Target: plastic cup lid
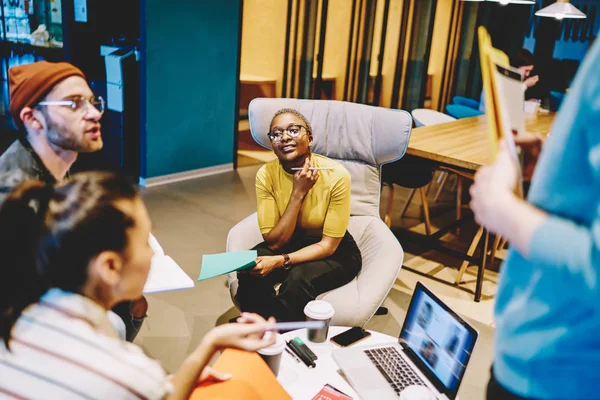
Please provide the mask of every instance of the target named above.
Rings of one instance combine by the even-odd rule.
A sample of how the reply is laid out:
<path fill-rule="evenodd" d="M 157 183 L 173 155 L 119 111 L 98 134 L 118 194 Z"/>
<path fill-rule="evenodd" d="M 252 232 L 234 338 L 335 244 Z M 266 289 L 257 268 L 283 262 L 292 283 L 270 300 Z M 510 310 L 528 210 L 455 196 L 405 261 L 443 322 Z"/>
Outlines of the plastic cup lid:
<path fill-rule="evenodd" d="M 324 320 L 332 318 L 334 314 L 334 310 L 333 306 L 329 303 L 325 301 L 321 300 L 315 300 L 308 303 L 307 304 L 304 309 L 304 312 L 306 316 L 315 320 Z"/>
<path fill-rule="evenodd" d="M 276 334 L 276 342 L 272 345 L 259 350 L 258 351 L 260 354 L 269 356 L 274 355 L 276 355 L 282 353 L 285 347 L 285 343 L 284 340 L 280 334 Z M 274 334 L 271 332 L 266 332 L 265 335 L 270 334 Z"/>

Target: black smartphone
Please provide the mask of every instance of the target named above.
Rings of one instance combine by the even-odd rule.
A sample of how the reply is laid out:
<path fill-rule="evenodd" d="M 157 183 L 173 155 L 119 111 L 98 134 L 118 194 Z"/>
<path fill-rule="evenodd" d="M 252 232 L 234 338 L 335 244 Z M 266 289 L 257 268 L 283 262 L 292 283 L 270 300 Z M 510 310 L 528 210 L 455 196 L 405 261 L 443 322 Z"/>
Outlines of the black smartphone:
<path fill-rule="evenodd" d="M 341 347 L 347 347 L 352 345 L 370 336 L 372 334 L 361 327 L 354 327 L 337 335 L 329 339 L 334 343 Z"/>

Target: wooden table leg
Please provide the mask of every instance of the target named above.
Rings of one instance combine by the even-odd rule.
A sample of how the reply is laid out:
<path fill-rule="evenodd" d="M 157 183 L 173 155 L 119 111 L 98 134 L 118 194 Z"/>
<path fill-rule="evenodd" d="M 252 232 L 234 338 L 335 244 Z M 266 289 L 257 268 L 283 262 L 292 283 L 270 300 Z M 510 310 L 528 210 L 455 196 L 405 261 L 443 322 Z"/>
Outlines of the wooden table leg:
<path fill-rule="evenodd" d="M 445 171 L 442 171 L 438 180 L 439 182 L 439 186 L 434 198 L 433 203 L 433 204 L 437 204 L 438 201 L 444 188 L 446 183 L 449 176 L 449 173 Z"/>
<path fill-rule="evenodd" d="M 482 292 L 482 287 L 485 271 L 487 259 L 487 251 L 489 239 L 489 232 L 484 229 L 484 240 L 482 241 L 481 258 L 478 270 L 474 301 L 479 302 L 481 298 Z"/>
<path fill-rule="evenodd" d="M 425 226 L 427 235 L 431 235 L 431 225 L 428 206 L 427 199 L 426 191 L 424 187 L 422 187 L 418 190 L 420 190 L 422 207 L 424 214 Z"/>
<path fill-rule="evenodd" d="M 462 198 L 463 184 L 461 176 L 457 176 L 457 180 L 458 184 L 457 187 L 456 208 L 456 220 L 460 220 L 461 216 L 462 206 Z M 456 232 L 457 235 L 461 234 L 460 233 L 460 227 L 457 227 Z"/>
<path fill-rule="evenodd" d="M 480 227 L 476 233 L 467 251 L 466 255 L 470 257 L 474 255 L 477 248 L 481 240 L 484 231 L 484 227 Z M 462 263 L 456 278 L 455 283 L 457 285 L 461 284 L 462 278 L 470 263 L 468 260 L 464 260 Z"/>
<path fill-rule="evenodd" d="M 495 239 L 492 245 L 491 253 L 490 258 L 490 262 L 494 262 L 496 255 L 497 250 L 499 250 L 501 239 L 500 235 L 496 235 Z"/>
<path fill-rule="evenodd" d="M 416 189 L 411 189 L 404 205 L 402 209 L 400 214 L 401 218 L 403 218 L 411 202 L 416 191 Z"/>

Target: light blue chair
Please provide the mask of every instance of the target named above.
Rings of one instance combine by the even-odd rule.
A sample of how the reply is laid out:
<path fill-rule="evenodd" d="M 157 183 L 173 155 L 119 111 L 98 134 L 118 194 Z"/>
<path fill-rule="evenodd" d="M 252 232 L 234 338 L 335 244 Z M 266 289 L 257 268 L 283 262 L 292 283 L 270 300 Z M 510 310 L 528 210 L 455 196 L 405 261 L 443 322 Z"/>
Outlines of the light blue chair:
<path fill-rule="evenodd" d="M 265 148 L 271 148 L 271 144 L 266 134 L 271 120 L 276 111 L 283 108 L 293 108 L 305 115 L 313 127 L 313 151 L 339 161 L 351 175 L 351 214 L 348 228 L 362 254 L 362 269 L 358 276 L 346 285 L 322 294 L 317 297 L 332 304 L 335 310 L 331 325 L 361 326 L 370 319 L 381 305 L 394 284 L 403 262 L 404 252 L 399 242 L 380 217 L 381 166 L 398 160 L 404 156 L 411 135 L 412 119 L 409 112 L 338 101 L 258 98 L 251 101 L 249 108 L 250 131 L 255 141 Z M 248 250 L 263 241 L 255 212 L 230 229 L 225 250 L 232 251 Z M 228 275 L 230 293 L 234 304 L 238 305 L 237 296 L 238 282 L 236 272 Z"/>
<path fill-rule="evenodd" d="M 478 110 L 468 107 L 456 104 L 446 105 L 446 114 L 447 114 L 457 119 L 461 119 L 483 115 L 484 113 Z"/>
<path fill-rule="evenodd" d="M 481 104 L 477 101 L 466 97 L 460 96 L 454 96 L 452 100 L 452 103 L 458 105 L 465 106 L 479 111 L 480 105 Z"/>

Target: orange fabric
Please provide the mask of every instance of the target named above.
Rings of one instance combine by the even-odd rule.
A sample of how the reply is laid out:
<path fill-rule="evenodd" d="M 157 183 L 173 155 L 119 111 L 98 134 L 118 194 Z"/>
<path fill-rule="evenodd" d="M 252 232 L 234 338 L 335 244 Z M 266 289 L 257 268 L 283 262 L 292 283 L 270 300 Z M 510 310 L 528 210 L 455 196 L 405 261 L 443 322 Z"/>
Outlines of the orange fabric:
<path fill-rule="evenodd" d="M 21 128 L 23 127 L 19 114 L 24 107 L 33 106 L 39 101 L 59 82 L 71 76 L 79 76 L 86 79 L 82 71 L 76 67 L 68 63 L 63 62 L 55 63 L 44 61 L 40 61 L 34 63 L 10 68 L 8 72 L 10 97 L 10 112 L 17 126 Z"/>
<path fill-rule="evenodd" d="M 257 353 L 231 349 L 226 349 L 212 367 L 222 373 L 231 373 L 232 377 L 228 381 L 217 383 L 212 382 L 204 383 L 194 390 L 189 400 L 220 399 L 261 400 L 293 400 L 279 383 L 268 366 Z"/>
<path fill-rule="evenodd" d="M 229 400 L 233 399 L 238 400 L 262 400 L 262 398 L 251 385 L 243 381 L 234 379 L 230 379 L 223 382 L 204 383 L 194 390 L 189 400 L 203 400 L 207 399 L 214 400 Z"/>

